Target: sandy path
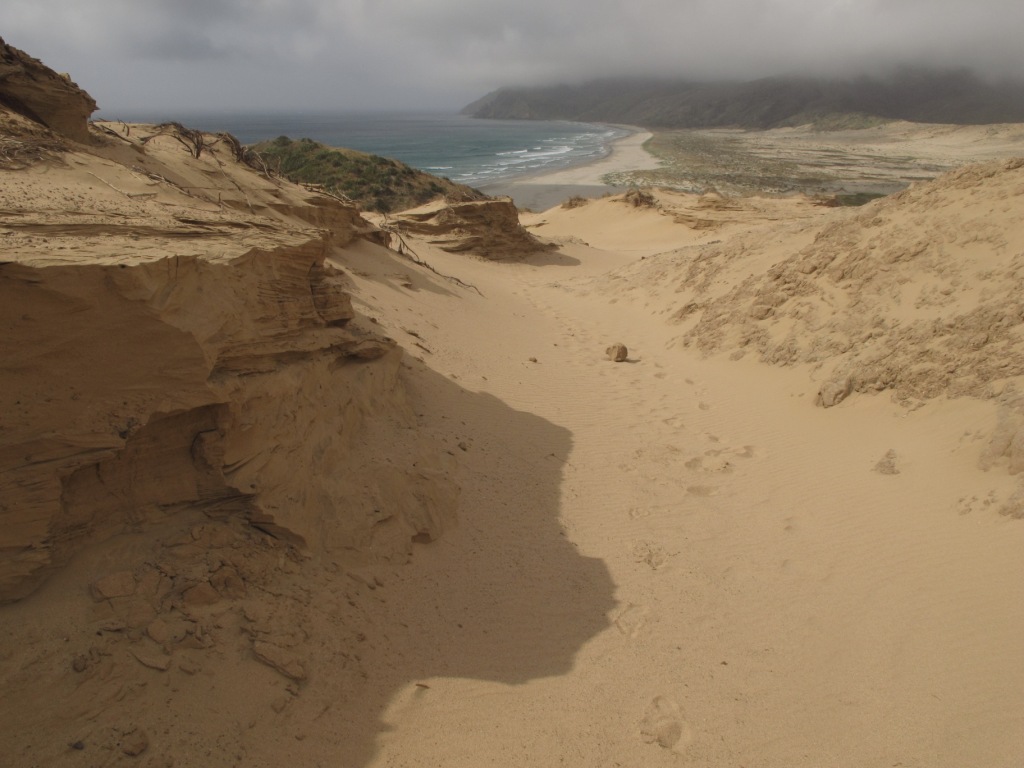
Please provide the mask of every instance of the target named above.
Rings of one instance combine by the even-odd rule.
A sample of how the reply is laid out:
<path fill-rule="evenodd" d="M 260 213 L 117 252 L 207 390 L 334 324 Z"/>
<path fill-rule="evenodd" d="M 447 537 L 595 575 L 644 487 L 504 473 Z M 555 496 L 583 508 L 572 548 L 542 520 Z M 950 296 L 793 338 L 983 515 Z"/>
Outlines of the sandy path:
<path fill-rule="evenodd" d="M 558 265 L 492 265 L 431 253 L 434 265 L 478 286 L 486 298 L 418 292 L 407 314 L 427 324 L 428 367 L 476 395 L 463 416 L 484 436 L 467 449 L 460 525 L 401 570 L 390 608 L 410 628 L 399 652 L 418 661 L 422 679 L 389 679 L 376 747 L 369 766 L 547 765 L 1010 766 L 1024 758 L 1020 605 L 1024 605 L 1021 526 L 984 508 L 984 495 L 1001 479 L 973 471 L 971 430 L 992 418 L 991 406 L 967 401 L 930 405 L 909 414 L 880 396 L 827 412 L 810 406 L 813 393 L 805 372 L 699 360 L 671 345 L 671 327 L 610 294 L 580 291 L 577 282 L 633 258 L 579 247 Z M 870 470 L 890 447 L 901 456 L 901 474 L 889 477 Z M 618 365 L 603 360 L 603 348 L 615 340 L 630 345 L 632 362 Z M 424 415 L 424 429 L 442 429 L 441 416 Z"/>

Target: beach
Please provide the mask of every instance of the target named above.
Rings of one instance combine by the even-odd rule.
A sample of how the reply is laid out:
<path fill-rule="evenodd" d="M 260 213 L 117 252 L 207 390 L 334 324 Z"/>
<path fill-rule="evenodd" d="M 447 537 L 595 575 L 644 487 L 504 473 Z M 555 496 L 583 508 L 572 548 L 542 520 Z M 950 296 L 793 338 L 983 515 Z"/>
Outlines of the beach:
<path fill-rule="evenodd" d="M 634 128 L 634 133 L 611 143 L 609 155 L 595 161 L 548 173 L 529 176 L 482 186 L 481 191 L 494 196 L 511 196 L 519 208 L 537 211 L 546 210 L 575 196 L 590 198 L 623 191 L 625 187 L 606 184 L 602 178 L 608 174 L 658 168 L 658 161 L 643 148 L 644 143 L 652 137 L 651 133 L 642 129 Z"/>

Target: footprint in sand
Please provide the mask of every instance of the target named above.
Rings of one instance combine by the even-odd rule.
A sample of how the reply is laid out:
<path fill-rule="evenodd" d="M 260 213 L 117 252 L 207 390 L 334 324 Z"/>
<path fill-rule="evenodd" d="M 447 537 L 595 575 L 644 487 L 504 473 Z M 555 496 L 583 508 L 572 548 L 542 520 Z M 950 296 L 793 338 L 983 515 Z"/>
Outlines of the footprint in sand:
<path fill-rule="evenodd" d="M 640 633 L 647 621 L 648 609 L 644 606 L 632 604 L 628 604 L 626 608 L 613 620 L 614 625 L 622 634 L 631 639 L 635 639 Z"/>
<path fill-rule="evenodd" d="M 632 552 L 635 562 L 640 563 L 645 563 L 653 570 L 657 570 L 666 563 L 668 556 L 660 545 L 652 542 L 642 540 L 635 542 L 632 546 Z"/>
<path fill-rule="evenodd" d="M 724 473 L 731 472 L 734 466 L 729 457 L 740 458 L 753 458 L 753 447 L 748 445 L 742 448 L 714 449 L 706 450 L 703 455 L 694 457 L 685 462 L 685 467 L 695 471 L 699 470 L 710 473 Z"/>
<path fill-rule="evenodd" d="M 643 741 L 650 744 L 656 744 L 664 749 L 673 750 L 677 745 L 685 746 L 692 741 L 692 732 L 688 725 L 683 719 L 679 706 L 670 698 L 658 696 L 649 704 L 640 723 L 640 735 Z"/>
<path fill-rule="evenodd" d="M 698 485 L 693 485 L 686 488 L 687 493 L 697 496 L 709 497 L 717 494 L 717 490 L 714 486 Z"/>
<path fill-rule="evenodd" d="M 721 451 L 712 450 L 707 452 L 702 456 L 692 458 L 685 463 L 686 468 L 696 471 L 701 471 L 709 473 L 722 472 L 730 472 L 732 469 L 732 464 L 724 457 L 720 455 Z"/>

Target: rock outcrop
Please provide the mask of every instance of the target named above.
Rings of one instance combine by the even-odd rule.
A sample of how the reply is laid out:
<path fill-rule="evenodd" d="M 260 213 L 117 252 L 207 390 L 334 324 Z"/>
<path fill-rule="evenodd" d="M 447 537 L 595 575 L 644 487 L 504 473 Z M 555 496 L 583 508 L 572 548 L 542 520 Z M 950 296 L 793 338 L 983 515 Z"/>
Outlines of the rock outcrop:
<path fill-rule="evenodd" d="M 80 88 L 66 76 L 58 74 L 24 52 L 7 44 L 0 37 L 0 105 L 48 128 L 61 136 L 80 142 L 88 141 L 89 135 L 88 120 L 98 106 L 89 94 Z"/>
<path fill-rule="evenodd" d="M 495 261 L 514 260 L 552 248 L 531 234 L 520 224 L 517 210 L 511 199 L 488 199 L 490 200 L 431 204 L 398 215 L 391 220 L 398 230 L 414 233 L 423 237 L 433 244 L 449 252 L 464 252 Z"/>

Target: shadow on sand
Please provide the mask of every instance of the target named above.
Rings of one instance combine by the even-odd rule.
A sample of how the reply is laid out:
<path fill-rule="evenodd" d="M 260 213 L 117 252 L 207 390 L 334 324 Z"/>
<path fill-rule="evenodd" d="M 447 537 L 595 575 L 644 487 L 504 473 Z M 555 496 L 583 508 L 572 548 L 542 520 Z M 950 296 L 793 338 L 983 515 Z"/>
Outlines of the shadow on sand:
<path fill-rule="evenodd" d="M 569 673 L 579 648 L 610 625 L 608 614 L 615 605 L 613 583 L 603 561 L 581 555 L 563 532 L 559 520 L 562 469 L 572 445 L 571 432 L 537 416 L 515 410 L 490 395 L 471 392 L 413 360 L 405 372 L 422 430 L 436 435 L 458 455 L 462 490 L 458 524 L 433 543 L 417 547 L 411 563 L 391 569 L 384 586 L 374 591 L 373 637 L 360 658 L 367 678 L 359 691 L 338 692 L 328 716 L 308 725 L 310 731 L 330 729 L 338 740 L 337 765 L 363 766 L 378 754 L 380 736 L 391 729 L 384 717 L 396 695 L 433 678 L 468 678 L 512 684 Z M 303 760 L 304 743 L 295 743 L 290 754 L 302 765 L 323 757 L 320 739 Z M 313 715 L 325 691 L 310 690 L 306 714 Z"/>

